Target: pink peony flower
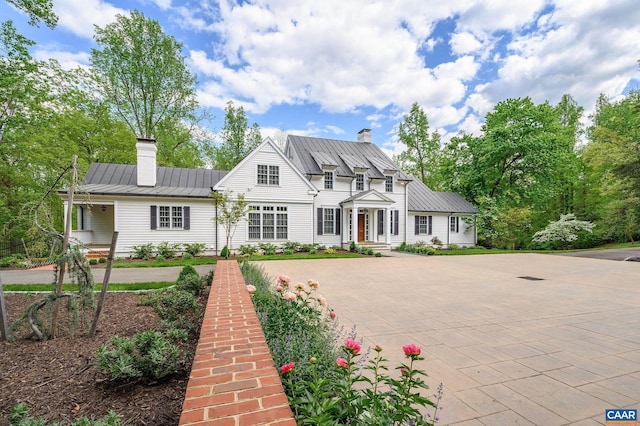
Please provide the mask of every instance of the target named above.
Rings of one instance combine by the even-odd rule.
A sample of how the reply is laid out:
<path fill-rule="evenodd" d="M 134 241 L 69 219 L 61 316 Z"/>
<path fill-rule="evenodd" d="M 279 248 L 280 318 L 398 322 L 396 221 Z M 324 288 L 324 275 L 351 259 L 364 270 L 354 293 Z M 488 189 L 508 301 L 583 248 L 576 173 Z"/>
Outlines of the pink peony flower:
<path fill-rule="evenodd" d="M 323 308 L 327 306 L 327 299 L 324 297 L 320 295 L 318 297 L 317 295 L 317 300 Z"/>
<path fill-rule="evenodd" d="M 330 314 L 331 319 L 335 320 L 337 316 L 337 313 L 333 310 L 331 310 L 329 316 Z"/>
<path fill-rule="evenodd" d="M 419 356 L 421 352 L 421 351 L 420 347 L 414 344 L 411 344 L 403 346 L 403 350 L 406 356 L 408 357 L 415 356 Z"/>
<path fill-rule="evenodd" d="M 286 300 L 295 301 L 297 297 L 296 294 L 290 291 L 287 291 L 283 293 L 283 298 Z"/>
<path fill-rule="evenodd" d="M 404 368 L 400 368 L 401 375 L 404 377 L 409 377 L 409 373 L 407 369 L 403 367 Z"/>
<path fill-rule="evenodd" d="M 295 287 L 296 291 L 300 292 L 300 291 L 304 290 L 304 285 L 301 283 L 296 283 Z"/>
<path fill-rule="evenodd" d="M 316 281 L 312 279 L 309 279 L 308 282 L 309 287 L 314 289 L 318 289 L 319 287 L 319 283 Z"/>
<path fill-rule="evenodd" d="M 246 287 L 248 292 L 251 294 L 255 293 L 256 289 L 256 287 L 252 285 L 247 285 Z"/>
<path fill-rule="evenodd" d="M 284 289 L 281 285 L 277 285 L 276 290 L 278 292 L 282 292 Z"/>
<path fill-rule="evenodd" d="M 287 373 L 294 369 L 295 367 L 295 362 L 291 362 L 289 363 L 284 365 L 280 367 L 280 372 L 283 374 Z"/>
<path fill-rule="evenodd" d="M 354 355 L 358 355 L 360 352 L 361 348 L 357 341 L 353 339 L 349 338 L 345 340 L 344 347 L 345 349 Z"/>
<path fill-rule="evenodd" d="M 278 278 L 278 283 L 282 285 L 284 287 L 288 287 L 288 286 L 290 283 L 290 279 L 288 276 L 284 275 L 280 275 Z"/>
<path fill-rule="evenodd" d="M 340 367 L 344 368 L 348 368 L 349 367 L 348 363 L 346 359 L 341 357 L 338 357 L 336 360 L 336 364 Z"/>

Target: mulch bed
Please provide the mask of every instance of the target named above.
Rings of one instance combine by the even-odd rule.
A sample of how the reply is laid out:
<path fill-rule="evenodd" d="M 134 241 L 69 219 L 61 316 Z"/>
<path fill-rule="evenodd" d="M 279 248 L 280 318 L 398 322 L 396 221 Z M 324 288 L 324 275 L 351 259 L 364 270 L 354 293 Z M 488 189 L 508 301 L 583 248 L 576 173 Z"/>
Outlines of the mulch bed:
<path fill-rule="evenodd" d="M 142 296 L 128 293 L 108 293 L 95 337 L 90 340 L 83 331 L 77 332 L 75 337 L 66 335 L 44 342 L 28 340 L 26 331 L 17 336 L 15 343 L 0 342 L 0 425 L 9 425 L 8 411 L 19 402 L 29 405 L 29 417 L 42 418 L 50 422 L 70 423 L 75 417 L 84 416 L 99 418 L 114 410 L 130 425 L 176 425 L 179 419 L 189 373 L 185 371 L 183 375 L 152 385 L 145 384 L 115 385 L 96 369 L 96 350 L 114 335 L 128 336 L 157 327 L 159 320 L 151 307 L 137 305 Z M 41 295 L 6 294 L 6 304 L 10 323 L 30 304 L 39 299 Z M 67 314 L 63 307 L 59 315 Z M 197 342 L 193 341 L 193 350 Z"/>

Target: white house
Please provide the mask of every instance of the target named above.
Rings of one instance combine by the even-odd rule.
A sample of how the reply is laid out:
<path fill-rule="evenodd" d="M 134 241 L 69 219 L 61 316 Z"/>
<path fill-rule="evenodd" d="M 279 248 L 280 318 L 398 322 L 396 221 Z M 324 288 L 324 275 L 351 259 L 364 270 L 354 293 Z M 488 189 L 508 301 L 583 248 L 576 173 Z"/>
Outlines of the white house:
<path fill-rule="evenodd" d="M 283 153 L 269 137 L 231 171 L 157 167 L 155 140 L 139 139 L 137 145 L 137 165 L 93 163 L 74 197 L 77 221 L 71 236 L 89 249 L 101 250 L 109 246 L 113 230 L 119 232 L 117 255 L 129 255 L 132 246 L 147 243 L 173 242 L 178 243 L 205 243 L 208 252 L 220 253 L 226 237 L 224 229 L 215 222 L 216 210 L 209 195 L 214 191 L 230 191 L 234 194 L 243 194 L 249 205 L 247 217 L 238 224 L 230 246 L 237 249 L 240 245 L 270 242 L 277 245 L 285 241 L 347 247 L 353 241 L 374 246 L 376 250 L 388 250 L 404 242 L 433 244 L 439 240 L 442 244 L 473 245 L 477 242 L 475 228 L 466 224 L 479 212 L 458 194 L 432 191 L 417 179 L 402 172 L 383 151 L 371 142 L 369 129 L 363 129 L 355 142 L 289 135 Z M 61 191 L 67 209 L 68 204 L 66 193 Z"/>

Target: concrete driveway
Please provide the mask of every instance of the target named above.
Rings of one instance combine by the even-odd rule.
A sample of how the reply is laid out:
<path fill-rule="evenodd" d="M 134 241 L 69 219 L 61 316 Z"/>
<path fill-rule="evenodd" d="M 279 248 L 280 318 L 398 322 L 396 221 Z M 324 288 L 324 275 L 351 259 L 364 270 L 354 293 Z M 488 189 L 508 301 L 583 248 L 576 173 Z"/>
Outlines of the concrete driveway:
<path fill-rule="evenodd" d="M 576 252 L 554 253 L 556 255 L 579 257 L 608 260 L 616 260 L 621 261 L 631 256 L 640 256 L 640 247 L 633 247 L 629 248 L 612 249 L 596 250 L 591 250 Z"/>
<path fill-rule="evenodd" d="M 296 282 L 314 278 L 320 282 L 320 293 L 327 297 L 344 325 L 354 324 L 367 345 L 380 344 L 393 365 L 403 360 L 401 345 L 419 343 L 426 359 L 422 364 L 433 391 L 441 381 L 445 387 L 439 424 L 472 425 L 604 425 L 605 408 L 640 408 L 640 264 L 633 262 L 604 262 L 600 260 L 531 254 L 498 255 L 377 258 L 260 262 L 270 275 L 287 274 Z"/>

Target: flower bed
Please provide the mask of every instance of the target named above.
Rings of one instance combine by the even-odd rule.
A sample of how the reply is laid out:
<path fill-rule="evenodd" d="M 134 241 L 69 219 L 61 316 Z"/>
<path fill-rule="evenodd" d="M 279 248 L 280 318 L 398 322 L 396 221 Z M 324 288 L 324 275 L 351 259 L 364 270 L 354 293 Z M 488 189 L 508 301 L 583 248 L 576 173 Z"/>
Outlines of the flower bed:
<path fill-rule="evenodd" d="M 354 330 L 346 332 L 336 322 L 337 314 L 327 306 L 327 301 L 319 292 L 320 284 L 311 279 L 305 284 L 292 285 L 289 278 L 282 274 L 273 285 L 259 267 L 246 263 L 242 267 L 245 280 L 251 287 L 253 302 L 274 361 L 278 365 L 283 385 L 298 424 L 329 424 L 432 425 L 437 422 L 438 404 L 442 396 L 442 385 L 430 399 L 422 395 L 428 387 L 422 378 L 427 375 L 415 365 L 422 360 L 421 350 L 417 345 L 409 344 L 402 347 L 407 361 L 394 368 L 396 374 L 389 374 L 381 347 L 376 345 L 371 356 L 363 352 Z"/>

